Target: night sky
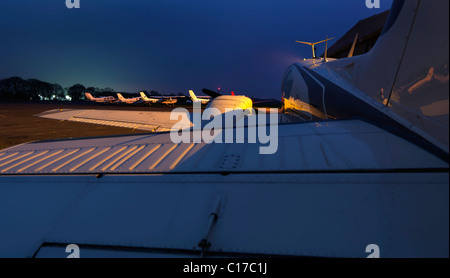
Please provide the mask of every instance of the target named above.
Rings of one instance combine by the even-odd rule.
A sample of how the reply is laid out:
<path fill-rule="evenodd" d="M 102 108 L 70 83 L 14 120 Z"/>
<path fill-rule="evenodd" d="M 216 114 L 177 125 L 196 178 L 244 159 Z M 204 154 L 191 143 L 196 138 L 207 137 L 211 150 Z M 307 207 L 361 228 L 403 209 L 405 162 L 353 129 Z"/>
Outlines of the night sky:
<path fill-rule="evenodd" d="M 110 87 L 118 91 L 136 92 L 140 90 L 155 90 L 166 94 L 182 92 L 187 93 L 190 88 L 199 93 L 202 88 L 222 88 L 222 92 L 233 91 L 251 96 L 279 99 L 282 76 L 288 65 L 304 57 L 309 58 L 311 54 L 310 47 L 295 43 L 295 40 L 316 41 L 324 39 L 326 35 L 339 38 L 359 20 L 389 9 L 393 0 L 381 0 L 381 9 L 367 9 L 364 0 L 184 0 L 81 0 L 81 9 L 67 9 L 64 0 L 0 0 L 0 79 L 17 76 L 27 79 L 34 78 L 68 87 L 76 83 L 97 87 Z M 318 47 L 318 52 L 323 53 L 324 45 Z"/>

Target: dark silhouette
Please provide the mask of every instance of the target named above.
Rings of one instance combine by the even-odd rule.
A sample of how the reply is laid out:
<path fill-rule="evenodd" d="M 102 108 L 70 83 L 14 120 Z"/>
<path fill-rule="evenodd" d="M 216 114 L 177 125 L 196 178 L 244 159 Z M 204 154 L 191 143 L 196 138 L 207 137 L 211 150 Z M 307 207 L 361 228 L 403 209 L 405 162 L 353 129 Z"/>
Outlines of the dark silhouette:
<path fill-rule="evenodd" d="M 50 83 L 35 79 L 25 79 L 16 76 L 0 80 L 0 101 L 45 101 L 50 100 L 67 101 L 71 100 L 75 101 L 86 100 L 84 93 L 91 93 L 94 97 L 103 96 L 112 96 L 116 97 L 117 95 L 116 91 L 112 88 L 108 87 L 103 88 L 93 87 L 86 87 L 81 84 L 75 84 L 70 87 L 63 88 L 62 86 L 56 83 Z M 147 96 L 162 96 L 162 94 L 156 91 L 152 90 L 149 92 L 146 90 L 142 90 Z M 135 96 L 139 96 L 138 93 L 121 92 L 121 93 Z M 182 96 L 182 93 L 177 94 Z M 175 93 L 170 95 L 175 96 Z"/>
<path fill-rule="evenodd" d="M 68 89 L 68 95 L 71 99 L 76 101 L 79 100 L 85 99 L 84 93 L 86 92 L 86 88 L 83 85 L 79 84 L 75 84 Z"/>
<path fill-rule="evenodd" d="M 6 100 L 13 101 L 11 100 L 29 101 L 48 100 L 57 99 L 61 99 L 65 97 L 65 93 L 63 88 L 58 84 L 53 84 L 35 79 L 31 79 L 25 80 L 19 77 L 11 77 L 0 81 L 0 100 Z"/>

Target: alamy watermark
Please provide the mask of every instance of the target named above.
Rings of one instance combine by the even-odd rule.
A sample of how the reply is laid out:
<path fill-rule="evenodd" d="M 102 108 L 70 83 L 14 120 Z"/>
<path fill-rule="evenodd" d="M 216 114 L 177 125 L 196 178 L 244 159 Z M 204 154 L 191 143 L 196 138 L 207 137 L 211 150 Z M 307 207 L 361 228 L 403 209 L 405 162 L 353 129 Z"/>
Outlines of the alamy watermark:
<path fill-rule="evenodd" d="M 380 0 L 366 0 L 366 7 L 370 9 L 374 8 L 379 9 L 380 7 Z"/>
<path fill-rule="evenodd" d="M 66 0 L 65 3 L 67 8 L 71 9 L 74 8 L 80 8 L 80 0 Z"/>
<path fill-rule="evenodd" d="M 80 258 L 80 249 L 78 245 L 74 244 L 68 244 L 65 250 L 66 253 L 68 253 L 70 254 L 66 257 L 69 258 Z"/>
<path fill-rule="evenodd" d="M 278 148 L 278 109 L 274 108 L 269 109 L 269 113 L 264 109 L 258 109 L 258 114 L 254 108 L 244 109 L 240 109 L 226 108 L 223 114 L 218 108 L 207 108 L 202 112 L 200 103 L 194 103 L 192 117 L 186 108 L 177 108 L 171 111 L 170 119 L 178 121 L 172 128 L 170 133 L 170 137 L 173 143 L 177 144 L 182 143 L 238 143 L 260 143 L 259 154 L 273 154 L 277 152 Z M 194 128 L 187 128 L 185 124 L 192 122 Z"/>
<path fill-rule="evenodd" d="M 380 258 L 380 249 L 378 245 L 376 244 L 370 244 L 366 246 L 366 253 L 368 253 L 370 254 L 366 257 L 369 258 Z"/>

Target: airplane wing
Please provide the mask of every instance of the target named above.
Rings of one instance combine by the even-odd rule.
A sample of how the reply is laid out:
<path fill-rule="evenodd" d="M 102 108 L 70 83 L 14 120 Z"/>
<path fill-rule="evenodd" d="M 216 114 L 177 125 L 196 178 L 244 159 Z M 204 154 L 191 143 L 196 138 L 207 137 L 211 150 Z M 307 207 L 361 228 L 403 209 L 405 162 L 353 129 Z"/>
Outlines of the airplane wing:
<path fill-rule="evenodd" d="M 124 257 L 194 257 L 199 255 L 214 257 L 273 256 L 366 257 L 365 247 L 373 243 L 379 246 L 383 257 L 428 256 L 448 256 L 448 230 L 448 163 L 400 137 L 360 120 L 279 125 L 279 149 L 275 155 L 259 155 L 259 144 L 171 143 L 169 133 L 29 143 L 0 151 L 0 169 L 2 185 L 0 189 L 0 211 L 16 213 L 0 214 L 4 229 L 0 229 L 0 237 L 9 239 L 0 242 L 0 256 L 35 257 L 66 257 L 65 246 L 78 243 L 83 257 L 113 256 Z M 211 213 L 218 217 L 209 225 Z"/>
<path fill-rule="evenodd" d="M 168 99 L 183 98 L 189 98 L 186 96 L 150 96 L 151 98 L 160 99 Z"/>
<path fill-rule="evenodd" d="M 170 131 L 176 123 L 181 124 L 183 128 L 189 128 L 193 124 L 189 121 L 179 123 L 179 120 L 170 120 L 170 116 L 171 112 L 157 111 L 158 112 L 144 111 L 132 111 L 110 110 L 77 109 L 65 109 L 63 110 L 55 109 L 35 115 L 40 117 L 58 120 L 63 120 L 96 124 L 136 129 L 140 130 L 155 131 L 161 132 L 166 131 Z"/>
<path fill-rule="evenodd" d="M 260 155 L 259 150 L 260 144 L 245 143 L 241 144 L 172 144 L 169 133 L 129 136 L 83 140 L 65 140 L 26 144 L 10 148 L 1 152 L 0 173 L 13 174 L 30 164 L 23 173 L 62 173 L 79 163 L 74 173 L 85 174 L 109 173 L 112 169 L 100 164 L 96 167 L 91 167 L 93 162 L 99 162 L 104 157 L 112 154 L 119 156 L 131 150 L 145 150 L 132 156 L 113 169 L 115 173 L 189 172 L 216 173 L 221 172 L 239 173 L 254 172 L 314 172 L 353 171 L 357 172 L 376 171 L 399 171 L 417 169 L 444 169 L 449 166 L 446 162 L 404 139 L 368 123 L 359 120 L 333 121 L 323 123 L 304 123 L 279 125 L 279 134 L 278 149 L 275 155 Z M 148 152 L 156 147 L 160 150 L 153 156 Z M 48 160 L 41 158 L 62 151 Z M 80 160 L 91 158 L 87 164 L 79 164 Z M 165 153 L 164 161 L 160 160 L 160 152 Z M 47 167 L 41 167 L 51 161 L 55 161 Z M 89 150 L 82 159 L 79 155 Z M 62 156 L 66 158 L 62 161 L 57 160 Z M 194 155 L 197 159 L 186 159 Z M 37 154 L 43 155 L 31 160 Z M 73 149 L 77 151 L 67 156 Z M 235 155 L 235 159 L 225 160 Z M 408 153 L 408 156 L 398 155 L 399 154 Z M 53 171 L 56 167 L 62 171 Z M 218 161 L 210 161 L 212 157 Z M 214 155 L 223 152 L 220 156 Z M 244 134 L 248 134 L 246 128 Z"/>

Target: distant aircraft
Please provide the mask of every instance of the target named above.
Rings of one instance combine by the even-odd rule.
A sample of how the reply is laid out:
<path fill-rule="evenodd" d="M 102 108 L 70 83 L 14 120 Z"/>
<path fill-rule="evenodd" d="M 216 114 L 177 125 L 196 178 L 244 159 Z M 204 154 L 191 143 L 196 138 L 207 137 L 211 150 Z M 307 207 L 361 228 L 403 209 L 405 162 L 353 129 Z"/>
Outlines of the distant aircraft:
<path fill-rule="evenodd" d="M 117 101 L 117 99 L 111 96 L 96 97 L 98 98 L 93 97 L 90 93 L 85 93 L 86 98 L 91 101 L 102 103 L 109 103 Z"/>
<path fill-rule="evenodd" d="M 196 96 L 194 92 L 191 90 L 189 90 L 190 97 L 193 103 L 194 102 L 200 102 L 201 104 L 205 104 L 209 102 L 211 100 L 210 97 L 200 97 L 200 98 Z"/>
<path fill-rule="evenodd" d="M 281 257 L 359 257 L 449 257 L 449 25 L 449 0 L 394 0 L 383 31 L 372 49 L 367 54 L 339 59 L 313 57 L 290 65 L 284 74 L 281 90 L 285 114 L 280 115 L 282 125 L 277 125 L 278 150 L 275 154 L 262 155 L 256 142 L 174 142 L 168 132 L 94 138 L 67 139 L 27 143 L 0 150 L 0 212 L 0 224 L 0 257 L 67 257 L 66 249 L 69 244 L 77 244 L 83 257 Z M 149 114 L 137 110 L 131 115 L 93 110 L 55 110 L 43 115 L 93 123 L 114 122 L 133 128 L 152 124 L 158 126 L 168 122 L 169 114 Z M 253 102 L 245 96 L 219 95 L 207 105 L 221 109 L 233 107 L 249 108 Z M 250 137 L 252 127 L 222 127 L 221 133 L 243 131 L 240 138 Z M 258 137 L 274 126 L 270 125 L 258 131 Z M 203 131 L 192 129 L 194 138 Z"/>
<path fill-rule="evenodd" d="M 173 106 L 178 100 L 178 98 L 184 98 L 184 96 L 173 96 L 175 97 L 169 96 L 161 96 L 150 98 L 146 96 L 144 92 L 140 92 L 141 97 L 144 102 L 151 103 L 160 103 L 165 104 L 169 106 Z"/>
<path fill-rule="evenodd" d="M 123 94 L 117 93 L 117 95 L 120 101 L 121 102 L 129 104 L 133 104 L 135 103 L 142 102 L 142 98 L 140 97 L 129 98 L 125 98 L 121 95 Z"/>
<path fill-rule="evenodd" d="M 163 104 L 165 104 L 169 106 L 174 106 L 175 104 L 176 102 L 177 104 L 178 99 L 176 98 L 169 97 L 167 98 L 162 98 L 164 99 L 160 102 Z"/>
<path fill-rule="evenodd" d="M 160 101 L 162 99 L 154 98 L 150 98 L 146 96 L 144 92 L 140 92 L 141 97 L 144 102 L 149 103 L 156 103 Z"/>

